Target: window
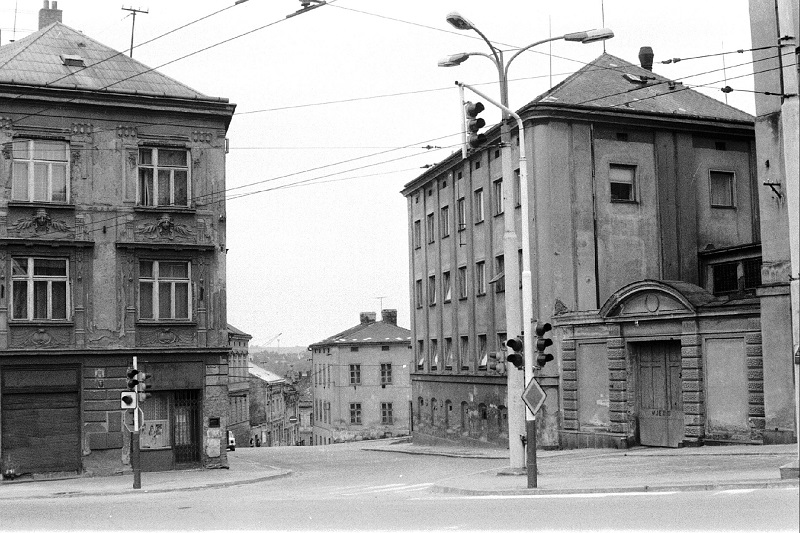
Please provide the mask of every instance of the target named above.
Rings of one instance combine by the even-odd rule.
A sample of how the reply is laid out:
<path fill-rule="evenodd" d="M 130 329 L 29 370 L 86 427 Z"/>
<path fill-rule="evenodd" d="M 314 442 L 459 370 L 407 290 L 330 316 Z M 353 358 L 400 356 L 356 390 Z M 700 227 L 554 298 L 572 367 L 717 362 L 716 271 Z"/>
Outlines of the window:
<path fill-rule="evenodd" d="M 505 333 L 499 333 L 501 332 L 497 333 L 497 350 L 498 352 L 507 351 L 508 349 L 507 344 L 506 346 L 507 338 L 507 334 Z"/>
<path fill-rule="evenodd" d="M 504 213 L 504 207 L 502 179 L 498 179 L 493 182 L 494 204 L 494 214 L 497 215 Z"/>
<path fill-rule="evenodd" d="M 452 294 L 451 279 L 451 275 L 449 271 L 445 271 L 443 274 L 442 285 L 444 298 L 443 302 L 450 302 Z"/>
<path fill-rule="evenodd" d="M 478 336 L 478 351 L 479 365 L 479 369 L 486 370 L 487 360 L 488 360 L 487 343 L 487 337 L 484 333 Z"/>
<path fill-rule="evenodd" d="M 761 262 L 760 258 L 750 258 L 745 260 L 712 264 L 713 286 L 713 292 L 715 295 L 735 292 L 740 291 L 752 291 L 761 285 Z"/>
<path fill-rule="evenodd" d="M 422 241 L 421 232 L 421 222 L 422 221 L 418 220 L 414 222 L 413 239 L 413 245 L 415 249 L 421 247 L 421 239 Z"/>
<path fill-rule="evenodd" d="M 149 399 L 141 404 L 143 419 L 143 423 L 140 432 L 140 447 L 143 449 L 171 448 L 170 435 L 169 397 L 167 393 L 153 393 Z"/>
<path fill-rule="evenodd" d="M 462 197 L 457 200 L 457 217 L 458 231 L 463 231 L 466 227 L 466 207 L 465 198 Z"/>
<path fill-rule="evenodd" d="M 449 214 L 449 206 L 445 206 L 440 208 L 440 229 L 442 238 L 448 237 L 450 233 Z"/>
<path fill-rule="evenodd" d="M 391 402 L 381 402 L 381 424 L 385 425 L 389 425 L 393 424 L 393 407 Z"/>
<path fill-rule="evenodd" d="M 495 293 L 505 292 L 504 264 L 504 255 L 498 255 L 495 259 L 495 274 L 494 278 L 495 282 Z"/>
<path fill-rule="evenodd" d="M 634 183 L 636 167 L 631 165 L 627 165 L 611 164 L 609 170 L 610 195 L 612 202 L 635 202 Z"/>
<path fill-rule="evenodd" d="M 350 403 L 350 424 L 360 425 L 362 422 L 362 418 L 361 403 Z"/>
<path fill-rule="evenodd" d="M 437 370 L 438 366 L 439 355 L 438 350 L 438 339 L 430 339 L 431 361 L 431 367 L 430 365 L 431 370 Z"/>
<path fill-rule="evenodd" d="M 459 344 L 459 358 L 461 362 L 461 370 L 467 370 L 470 368 L 469 343 L 469 336 L 461 336 Z"/>
<path fill-rule="evenodd" d="M 427 228 L 426 226 L 427 231 L 428 243 L 432 243 L 435 242 L 435 224 L 434 215 L 435 214 L 431 213 L 427 215 Z"/>
<path fill-rule="evenodd" d="M 189 182 L 188 151 L 184 149 L 156 148 L 140 148 L 138 166 L 138 204 L 144 206 L 178 206 L 189 207 Z"/>
<path fill-rule="evenodd" d="M 424 346 L 424 341 L 419 339 L 418 343 L 417 358 L 418 361 L 417 366 L 417 370 L 424 370 L 425 357 Z"/>
<path fill-rule="evenodd" d="M 473 208 L 475 217 L 475 223 L 481 223 L 484 219 L 484 212 L 483 189 L 478 189 L 474 191 L 474 204 Z"/>
<path fill-rule="evenodd" d="M 191 318 L 190 311 L 191 294 L 190 281 L 190 263 L 178 261 L 157 261 L 145 260 L 140 262 L 139 269 L 139 318 L 144 319 L 161 320 L 178 319 L 187 320 Z"/>
<path fill-rule="evenodd" d="M 466 266 L 458 267 L 458 277 L 457 281 L 458 285 L 458 293 L 459 299 L 467 298 L 467 270 Z"/>
<path fill-rule="evenodd" d="M 428 301 L 429 305 L 433 306 L 437 303 L 436 292 L 436 284 L 435 275 L 431 275 L 428 279 Z"/>
<path fill-rule="evenodd" d="M 476 263 L 476 277 L 475 282 L 477 295 L 483 295 L 486 293 L 486 289 L 485 284 L 486 284 L 485 271 L 485 263 L 482 261 Z"/>
<path fill-rule="evenodd" d="M 20 257 L 14 257 L 12 261 L 12 283 L 13 319 L 20 320 L 66 320 L 69 316 L 69 289 L 68 274 L 69 266 L 68 259 Z"/>
<path fill-rule="evenodd" d="M 23 139 L 15 139 L 12 144 L 13 159 L 12 166 L 12 200 L 43 202 L 67 202 L 69 197 L 69 145 L 66 141 Z"/>
<path fill-rule="evenodd" d="M 357 352 L 359 351 L 359 347 L 355 346 L 351 346 L 350 349 L 351 352 Z"/>
<path fill-rule="evenodd" d="M 417 309 L 422 307 L 422 280 L 416 280 L 415 285 L 415 301 Z"/>
<path fill-rule="evenodd" d="M 734 207 L 734 172 L 710 171 L 709 174 L 711 207 Z"/>
<path fill-rule="evenodd" d="M 392 367 L 391 363 L 381 363 L 381 384 L 384 385 L 392 384 Z"/>
<path fill-rule="evenodd" d="M 361 364 L 349 364 L 350 384 L 353 385 L 361 385 Z"/>
<path fill-rule="evenodd" d="M 453 361 L 452 338 L 448 336 L 445 340 L 444 349 L 444 353 L 445 369 L 452 370 L 453 366 Z"/>

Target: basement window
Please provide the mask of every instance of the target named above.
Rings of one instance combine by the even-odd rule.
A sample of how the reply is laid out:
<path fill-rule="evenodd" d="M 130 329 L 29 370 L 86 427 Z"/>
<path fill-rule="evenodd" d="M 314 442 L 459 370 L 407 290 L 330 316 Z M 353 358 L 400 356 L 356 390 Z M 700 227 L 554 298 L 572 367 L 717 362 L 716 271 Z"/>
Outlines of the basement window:
<path fill-rule="evenodd" d="M 83 58 L 80 55 L 64 54 L 60 56 L 62 62 L 65 66 L 74 67 L 85 67 L 85 63 Z"/>

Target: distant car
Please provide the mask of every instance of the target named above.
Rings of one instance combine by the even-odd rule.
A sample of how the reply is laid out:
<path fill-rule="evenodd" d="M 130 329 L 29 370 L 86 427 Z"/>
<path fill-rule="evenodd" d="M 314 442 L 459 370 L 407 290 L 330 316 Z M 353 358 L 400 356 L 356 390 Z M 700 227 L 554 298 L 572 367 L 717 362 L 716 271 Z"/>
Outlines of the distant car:
<path fill-rule="evenodd" d="M 231 451 L 235 451 L 236 447 L 236 441 L 234 436 L 232 432 L 231 431 L 227 431 L 227 449 Z"/>

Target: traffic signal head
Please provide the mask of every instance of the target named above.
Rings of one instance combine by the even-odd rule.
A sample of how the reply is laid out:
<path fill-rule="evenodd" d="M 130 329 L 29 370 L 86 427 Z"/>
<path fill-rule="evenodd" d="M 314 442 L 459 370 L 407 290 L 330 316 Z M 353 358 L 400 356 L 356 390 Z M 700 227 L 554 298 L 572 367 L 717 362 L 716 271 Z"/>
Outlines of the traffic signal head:
<path fill-rule="evenodd" d="M 496 352 L 489 352 L 487 359 L 487 369 L 501 373 L 505 373 L 505 365 L 503 361 L 502 362 Z"/>
<path fill-rule="evenodd" d="M 478 133 L 481 128 L 485 127 L 486 123 L 483 118 L 479 118 L 476 116 L 485 109 L 484 103 L 478 102 L 473 103 L 469 101 L 464 103 L 466 119 L 466 127 L 469 133 L 467 142 L 470 148 L 475 148 L 486 142 L 486 137 L 483 133 Z"/>
<path fill-rule="evenodd" d="M 522 369 L 524 366 L 524 341 L 519 337 L 513 339 L 509 339 L 506 344 L 512 352 L 506 358 L 508 362 L 512 364 L 518 369 Z"/>
<path fill-rule="evenodd" d="M 133 368 L 129 368 L 126 373 L 127 381 L 127 386 L 128 390 L 132 391 L 136 391 L 139 383 L 138 377 L 139 373 L 137 369 Z"/>
<path fill-rule="evenodd" d="M 121 403 L 120 405 L 121 409 L 132 409 L 136 407 L 137 401 L 137 396 L 135 392 L 121 392 Z"/>
<path fill-rule="evenodd" d="M 146 381 L 151 378 L 151 374 L 147 374 L 143 372 L 139 372 L 137 378 L 138 384 L 136 390 L 138 394 L 138 401 L 143 402 L 152 395 L 150 393 L 146 392 L 150 385 Z"/>
<path fill-rule="evenodd" d="M 544 367 L 546 363 L 553 360 L 554 358 L 552 354 L 540 353 L 537 356 L 536 363 L 539 368 Z"/>
<path fill-rule="evenodd" d="M 537 322 L 536 326 L 535 331 L 537 337 L 541 337 L 548 332 L 552 330 L 552 325 L 547 322 Z"/>
<path fill-rule="evenodd" d="M 553 360 L 553 355 L 543 352 L 553 344 L 552 339 L 543 337 L 544 335 L 552 330 L 552 324 L 545 322 L 537 322 L 535 329 L 536 337 L 536 353 L 537 351 L 536 365 L 541 368 L 545 366 L 546 363 Z"/>

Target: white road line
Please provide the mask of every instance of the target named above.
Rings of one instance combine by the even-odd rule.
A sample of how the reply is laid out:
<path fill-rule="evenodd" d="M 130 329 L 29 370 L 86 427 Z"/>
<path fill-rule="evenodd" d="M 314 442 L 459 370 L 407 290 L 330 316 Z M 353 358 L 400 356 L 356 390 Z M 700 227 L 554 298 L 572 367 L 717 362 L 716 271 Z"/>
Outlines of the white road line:
<path fill-rule="evenodd" d="M 723 490 L 719 491 L 714 494 L 715 496 L 726 495 L 745 494 L 750 493 L 755 491 L 756 489 L 750 488 L 752 489 L 731 489 Z"/>
<path fill-rule="evenodd" d="M 392 493 L 409 492 L 424 490 L 434 484 L 432 483 L 423 483 L 421 484 L 410 485 L 400 484 L 370 487 L 360 490 L 345 492 L 340 492 L 338 495 L 347 496 L 383 493 L 394 492 Z"/>
<path fill-rule="evenodd" d="M 678 491 L 673 491 L 657 492 L 625 492 L 603 493 L 581 493 L 559 494 L 530 494 L 508 495 L 485 495 L 465 496 L 455 497 L 459 499 L 485 499 L 489 500 L 504 499 L 535 499 L 558 498 L 562 499 L 573 498 L 600 498 L 624 496 L 660 496 L 673 495 L 678 493 Z"/>

